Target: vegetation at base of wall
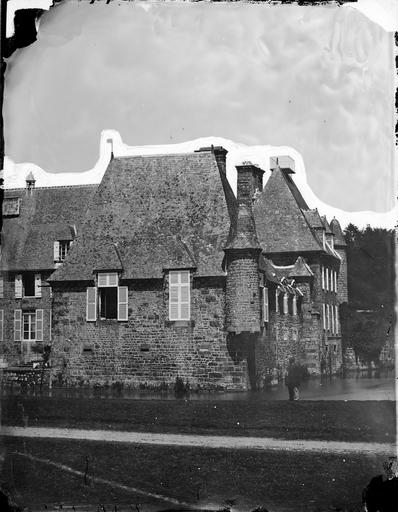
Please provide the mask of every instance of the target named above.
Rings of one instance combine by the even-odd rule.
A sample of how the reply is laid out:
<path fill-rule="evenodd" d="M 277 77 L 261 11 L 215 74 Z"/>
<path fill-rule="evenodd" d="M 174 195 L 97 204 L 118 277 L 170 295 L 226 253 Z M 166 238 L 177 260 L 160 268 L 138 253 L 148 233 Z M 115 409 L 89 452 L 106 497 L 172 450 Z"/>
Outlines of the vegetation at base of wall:
<path fill-rule="evenodd" d="M 134 431 L 242 436 L 274 437 L 285 439 L 310 439 L 352 441 L 393 442 L 396 430 L 395 402 L 389 401 L 300 401 L 296 402 L 282 401 L 253 401 L 237 400 L 231 401 L 209 400 L 145 400 L 51 397 L 8 397 L 2 399 L 2 421 L 4 425 L 16 425 L 102 429 Z"/>
<path fill-rule="evenodd" d="M 343 347 L 352 347 L 357 358 L 367 363 L 371 361 L 377 362 L 382 348 L 389 338 L 393 336 L 395 321 L 395 235 L 393 230 L 368 227 L 362 230 L 350 223 L 344 232 L 347 249 L 348 295 L 348 304 L 343 304 L 340 309 Z"/>
<path fill-rule="evenodd" d="M 361 503 L 361 492 L 373 476 L 383 473 L 384 456 L 376 456 L 317 453 L 298 453 L 286 451 L 220 450 L 201 448 L 154 446 L 73 440 L 35 439 L 16 440 L 6 438 L 4 442 L 7 452 L 3 465 L 2 480 L 17 489 L 21 501 L 36 509 L 45 510 L 44 505 L 58 504 L 57 509 L 69 510 L 75 505 L 94 504 L 95 508 L 83 508 L 94 512 L 102 509 L 98 504 L 106 504 L 106 511 L 139 512 L 144 506 L 145 510 L 176 510 L 176 505 L 165 502 L 112 485 L 112 482 L 190 503 L 195 508 L 218 510 L 232 504 L 234 509 L 250 511 L 260 504 L 271 512 L 282 510 L 292 512 L 359 512 L 363 510 Z M 84 472 L 88 466 L 86 482 L 81 475 L 73 475 L 62 469 L 18 455 L 17 452 L 62 464 L 77 471 Z M 95 477 L 111 481 L 108 485 L 95 481 Z"/>

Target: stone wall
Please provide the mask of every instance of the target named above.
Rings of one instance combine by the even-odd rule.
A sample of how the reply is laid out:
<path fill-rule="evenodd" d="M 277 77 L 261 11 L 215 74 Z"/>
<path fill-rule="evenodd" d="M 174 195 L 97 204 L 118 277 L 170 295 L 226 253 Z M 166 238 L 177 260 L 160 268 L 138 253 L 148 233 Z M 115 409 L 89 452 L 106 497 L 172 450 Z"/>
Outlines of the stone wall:
<path fill-rule="evenodd" d="M 229 332 L 234 332 L 239 333 L 244 331 L 249 332 L 260 332 L 260 285 L 257 259 L 254 254 L 249 251 L 246 253 L 239 252 L 235 253 L 230 251 L 228 255 L 228 272 L 226 286 L 226 327 Z"/>
<path fill-rule="evenodd" d="M 225 326 L 225 278 L 193 278 L 191 290 L 191 322 L 169 322 L 168 317 L 168 285 L 166 276 L 164 280 L 139 280 L 122 283 L 129 285 L 129 314 L 127 323 L 110 320 L 86 321 L 86 287 L 79 283 L 63 285 L 63 289 L 54 288 L 53 353 L 52 358 L 58 369 L 72 383 L 103 384 L 117 382 L 133 387 L 148 387 L 173 386 L 177 376 L 190 383 L 191 388 L 248 390 L 249 384 L 246 359 L 233 358 L 228 350 Z"/>
<path fill-rule="evenodd" d="M 0 344 L 0 357 L 4 358 L 8 365 L 16 365 L 24 362 L 22 351 L 22 343 L 19 341 L 14 341 L 14 310 L 19 309 L 23 311 L 32 311 L 38 309 L 43 309 L 43 341 L 38 341 L 32 345 L 32 358 L 40 360 L 43 346 L 49 344 L 51 339 L 51 298 L 50 287 L 44 280 L 49 277 L 49 273 L 41 273 L 42 280 L 41 297 L 15 298 L 15 273 L 10 272 L 3 274 L 3 298 L 0 298 L 0 310 L 4 310 L 3 340 Z"/>

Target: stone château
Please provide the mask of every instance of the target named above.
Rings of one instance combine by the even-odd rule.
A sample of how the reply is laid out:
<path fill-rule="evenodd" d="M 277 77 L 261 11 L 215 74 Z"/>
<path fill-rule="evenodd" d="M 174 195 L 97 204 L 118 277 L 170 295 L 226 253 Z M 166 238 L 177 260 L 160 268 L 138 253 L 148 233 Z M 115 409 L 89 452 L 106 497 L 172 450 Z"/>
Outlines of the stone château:
<path fill-rule="evenodd" d="M 191 388 L 240 390 L 260 388 L 275 378 L 282 377 L 292 356 L 312 374 L 337 371 L 342 363 L 339 305 L 347 300 L 347 270 L 345 241 L 337 219 L 330 223 L 314 209 L 309 208 L 294 181 L 294 162 L 286 157 L 271 160 L 271 176 L 263 185 L 263 170 L 249 161 L 237 166 L 237 197 L 232 190 L 226 176 L 226 149 L 210 146 L 191 153 L 125 157 L 112 157 L 100 184 L 84 186 L 36 187 L 33 175 L 27 176 L 26 189 L 6 189 L 3 210 L 0 304 L 1 357 L 9 366 L 39 358 L 44 346 L 51 345 L 52 372 L 68 383 L 108 384 L 119 382 L 132 387 L 172 385 L 178 377 L 190 383 Z"/>

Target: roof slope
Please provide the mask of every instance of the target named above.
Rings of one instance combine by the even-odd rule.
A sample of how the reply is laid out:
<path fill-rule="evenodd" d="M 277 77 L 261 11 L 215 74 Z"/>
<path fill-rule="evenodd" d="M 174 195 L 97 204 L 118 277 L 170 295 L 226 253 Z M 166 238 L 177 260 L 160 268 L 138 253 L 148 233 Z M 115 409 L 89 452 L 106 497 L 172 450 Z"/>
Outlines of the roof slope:
<path fill-rule="evenodd" d="M 335 236 L 335 240 L 334 242 L 335 246 L 342 247 L 346 246 L 347 245 L 345 241 L 344 235 L 342 230 L 340 224 L 336 218 L 333 218 L 330 224 L 331 229 L 333 232 Z"/>
<path fill-rule="evenodd" d="M 50 270 L 54 268 L 54 240 L 71 240 L 74 236 L 74 226 L 79 230 L 89 203 L 98 185 L 83 186 L 36 188 L 28 195 L 26 189 L 11 189 L 5 190 L 5 201 L 12 198 L 19 199 L 19 214 L 3 217 L 1 270 L 5 271 L 10 270 L 25 270 L 46 269 Z"/>
<path fill-rule="evenodd" d="M 288 172 L 292 171 L 281 169 L 277 167 L 273 171 L 262 192 L 255 203 L 253 209 L 258 238 L 263 249 L 266 254 L 292 252 L 321 251 L 322 248 L 313 233 L 301 209 L 309 209 Z"/>
<path fill-rule="evenodd" d="M 163 269 L 172 268 L 196 267 L 199 275 L 222 275 L 223 252 L 230 230 L 230 220 L 225 191 L 227 185 L 222 181 L 215 157 L 209 150 L 187 154 L 126 157 L 112 159 L 99 186 L 87 215 L 81 234 L 74 243 L 65 262 L 52 276 L 53 281 L 92 279 L 94 270 L 105 269 L 107 247 L 111 245 L 116 247 L 123 269 L 122 277 L 133 279 L 162 277 Z"/>

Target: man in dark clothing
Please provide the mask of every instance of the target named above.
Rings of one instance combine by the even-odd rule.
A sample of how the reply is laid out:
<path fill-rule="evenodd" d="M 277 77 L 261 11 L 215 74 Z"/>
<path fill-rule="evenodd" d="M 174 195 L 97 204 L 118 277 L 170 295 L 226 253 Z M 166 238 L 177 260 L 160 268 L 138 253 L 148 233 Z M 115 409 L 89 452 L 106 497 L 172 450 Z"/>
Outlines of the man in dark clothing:
<path fill-rule="evenodd" d="M 288 388 L 289 394 L 289 400 L 291 401 L 299 399 L 299 386 L 301 382 L 300 368 L 296 365 L 294 357 L 289 360 L 289 365 L 287 373 L 285 380 L 285 383 Z"/>
<path fill-rule="evenodd" d="M 398 464 L 397 457 L 390 457 L 388 461 L 383 465 L 386 472 L 387 479 L 384 478 L 383 475 L 379 475 L 371 479 L 368 485 L 364 490 L 362 496 L 363 505 L 366 512 L 398 512 Z"/>

